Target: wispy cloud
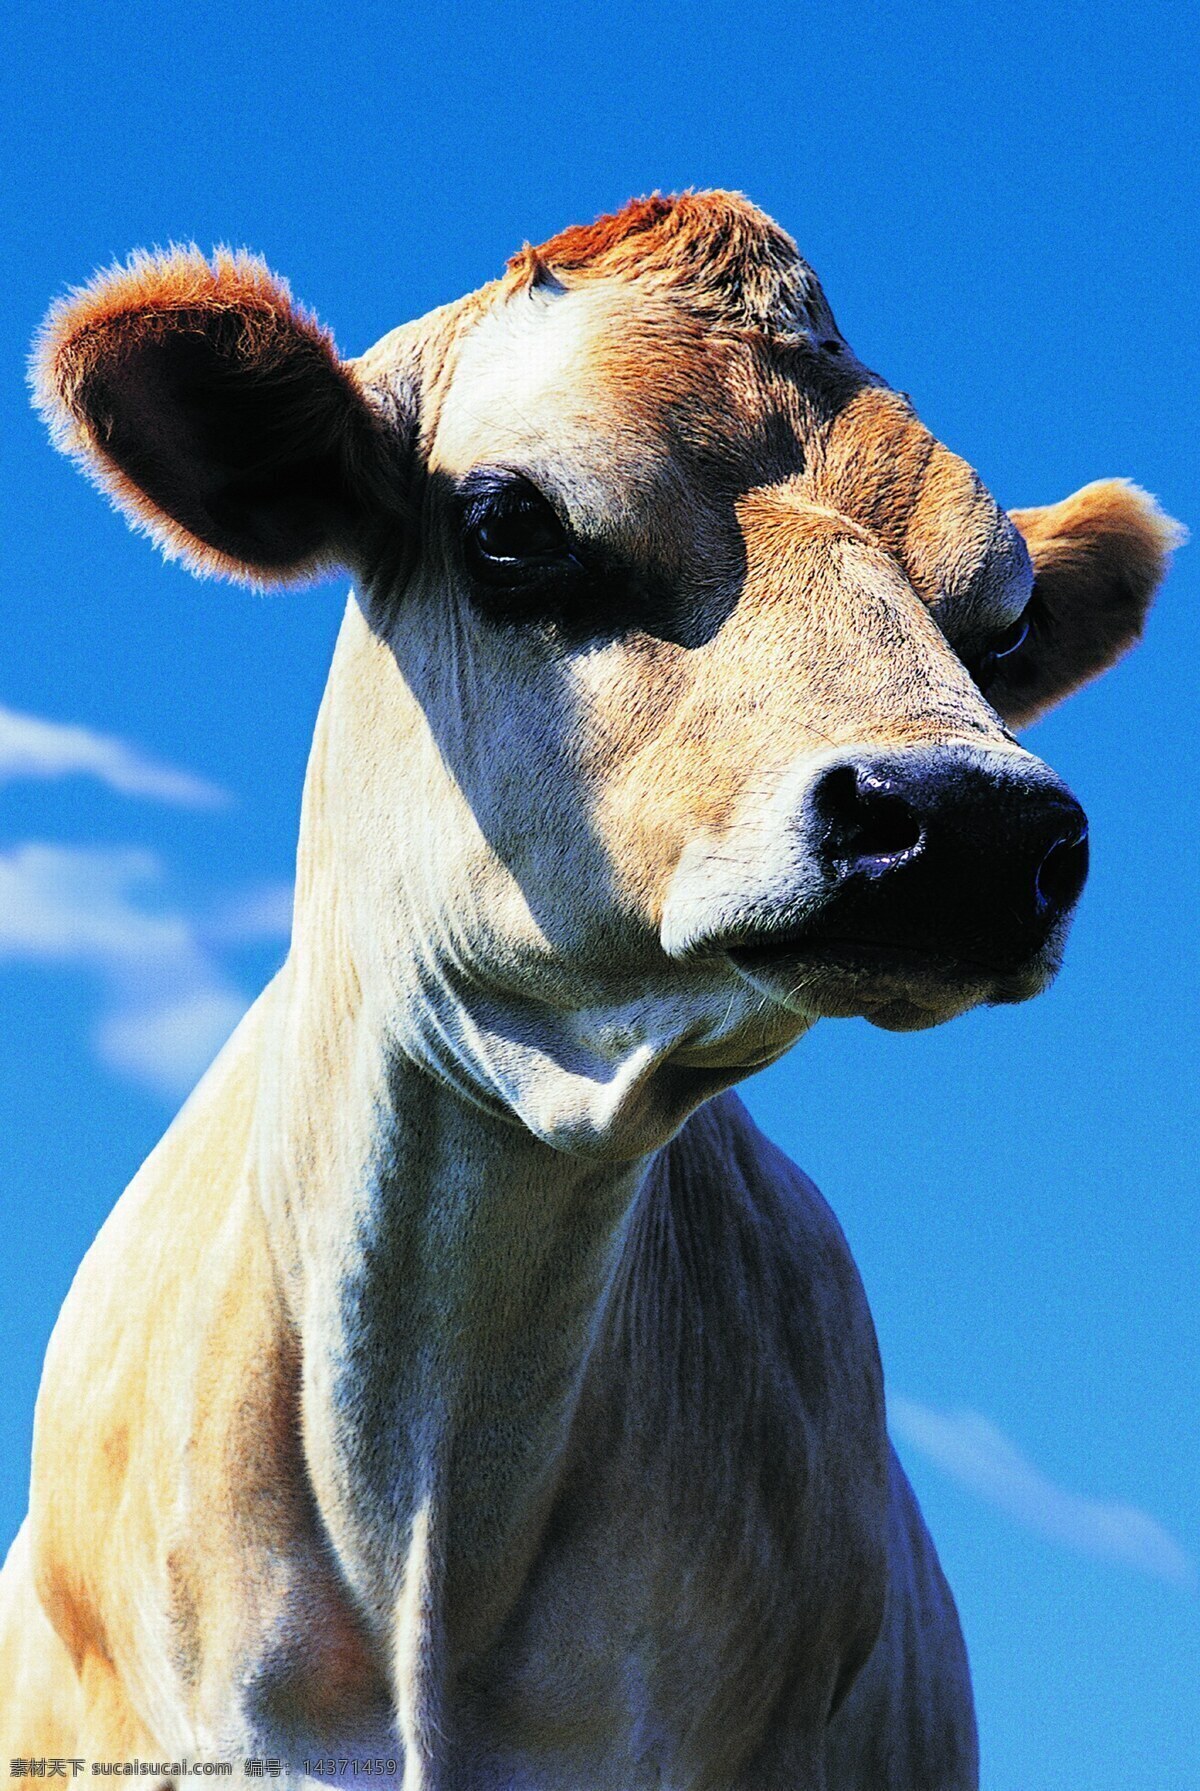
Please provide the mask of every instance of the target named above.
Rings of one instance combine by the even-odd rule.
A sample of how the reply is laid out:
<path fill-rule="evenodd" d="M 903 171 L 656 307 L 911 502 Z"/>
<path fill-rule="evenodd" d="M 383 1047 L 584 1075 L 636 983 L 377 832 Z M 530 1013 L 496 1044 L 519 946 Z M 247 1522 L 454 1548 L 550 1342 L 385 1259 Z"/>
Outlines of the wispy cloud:
<path fill-rule="evenodd" d="M 143 850 L 79 848 L 28 842 L 0 856 L 0 960 L 85 968 L 99 978 L 105 1002 L 92 1039 L 99 1058 L 109 1067 L 175 1100 L 187 1092 L 241 1017 L 248 1003 L 220 962 L 219 945 L 287 936 L 291 910 L 280 885 L 249 892 L 225 906 L 212 924 L 165 902 L 163 866 L 155 854 Z"/>
<path fill-rule="evenodd" d="M 888 1397 L 890 1425 L 898 1437 L 931 1459 L 957 1482 L 1039 1534 L 1084 1553 L 1123 1563 L 1171 1583 L 1195 1591 L 1198 1581 L 1195 1561 L 1155 1519 L 1131 1504 L 1088 1498 L 1057 1485 L 1022 1454 L 994 1423 L 972 1410 L 939 1411 L 903 1397 Z"/>
<path fill-rule="evenodd" d="M 246 944 L 288 936 L 291 932 L 294 889 L 292 881 L 264 884 L 238 894 L 223 904 L 206 923 L 205 936 L 214 943 Z"/>
<path fill-rule="evenodd" d="M 93 1036 L 100 1059 L 110 1068 L 143 1083 L 170 1098 L 179 1098 L 188 1092 L 234 1030 L 249 1005 L 236 990 L 218 983 L 195 987 L 174 999 L 120 1007 L 102 1016 Z"/>
<path fill-rule="evenodd" d="M 55 779 L 73 775 L 90 775 L 122 794 L 190 807 L 216 807 L 229 800 L 224 792 L 206 781 L 143 756 L 123 741 L 80 725 L 55 722 L 0 706 L 0 782 L 22 779 Z"/>

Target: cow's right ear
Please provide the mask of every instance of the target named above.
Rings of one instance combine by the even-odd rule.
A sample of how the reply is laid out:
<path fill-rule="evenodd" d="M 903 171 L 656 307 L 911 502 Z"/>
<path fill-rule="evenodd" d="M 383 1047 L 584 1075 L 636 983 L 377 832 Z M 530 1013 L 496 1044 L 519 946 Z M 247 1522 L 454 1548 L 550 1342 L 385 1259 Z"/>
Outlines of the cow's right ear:
<path fill-rule="evenodd" d="M 1093 482 L 1057 504 L 1008 513 L 1026 542 L 1034 575 L 1033 594 L 1026 614 L 1028 633 L 1021 645 L 1003 657 L 984 694 L 1009 726 L 1024 727 L 1117 662 L 1140 636 L 1151 601 L 1166 572 L 1172 551 L 1186 540 L 1186 531 L 1161 510 L 1153 498 L 1127 480 L 1113 479 Z"/>
<path fill-rule="evenodd" d="M 293 302 L 286 285 L 253 256 L 218 252 L 211 264 L 195 248 L 135 257 L 57 304 L 46 319 L 32 364 L 35 399 L 58 445 L 76 458 L 132 521 L 190 567 L 263 586 L 302 581 L 349 559 L 368 512 L 395 483 L 385 428 L 325 329 Z"/>

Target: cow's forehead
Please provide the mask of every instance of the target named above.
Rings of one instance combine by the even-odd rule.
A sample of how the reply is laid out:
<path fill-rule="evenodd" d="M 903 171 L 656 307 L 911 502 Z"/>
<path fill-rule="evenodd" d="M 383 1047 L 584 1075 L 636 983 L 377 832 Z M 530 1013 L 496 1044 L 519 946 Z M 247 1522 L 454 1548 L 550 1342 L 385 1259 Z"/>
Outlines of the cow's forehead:
<path fill-rule="evenodd" d="M 931 437 L 904 398 L 861 365 L 841 337 L 815 275 L 782 230 L 734 194 L 649 200 L 516 256 L 505 278 L 434 318 L 439 343 L 436 401 L 426 416 L 429 468 L 455 482 L 476 466 L 506 467 L 523 472 L 562 502 L 577 527 L 676 572 L 726 534 L 736 498 L 755 488 L 800 484 L 797 497 L 863 525 L 897 559 L 925 600 L 969 634 L 992 631 L 1023 606 L 1031 577 L 1020 539 L 970 469 Z"/>
<path fill-rule="evenodd" d="M 710 193 L 637 201 L 590 226 L 573 228 L 514 257 L 505 279 L 476 297 L 455 346 L 454 373 L 438 422 L 434 464 L 454 473 L 483 458 L 606 459 L 621 453 L 625 470 L 651 477 L 673 444 L 676 454 L 689 435 L 705 443 L 724 436 L 733 452 L 753 442 L 756 420 L 767 407 L 772 361 L 782 372 L 789 346 L 810 351 L 837 330 L 820 285 L 787 234 L 738 194 Z M 800 383 L 785 375 L 778 407 L 786 410 Z"/>
<path fill-rule="evenodd" d="M 520 471 L 556 499 L 585 537 L 605 542 L 647 570 L 673 575 L 698 572 L 697 557 L 710 562 L 737 532 L 734 502 L 743 491 L 788 479 L 804 468 L 806 434 L 803 381 L 773 375 L 770 355 L 744 338 L 715 330 L 664 293 L 635 280 L 611 279 L 570 288 L 534 285 L 504 294 L 457 342 L 428 449 L 429 469 L 455 482 L 484 465 Z"/>
<path fill-rule="evenodd" d="M 621 448 L 627 449 L 638 419 L 618 404 L 611 377 L 622 337 L 639 322 L 645 330 L 647 305 L 639 293 L 608 283 L 569 291 L 534 288 L 505 295 L 479 319 L 456 346 L 452 375 L 441 404 L 430 459 L 435 469 L 457 475 L 482 462 L 536 467 L 549 461 L 617 470 Z M 654 458 L 658 438 L 646 405 L 641 405 L 639 448 Z"/>
<path fill-rule="evenodd" d="M 560 278 L 571 284 L 609 278 L 633 280 L 671 293 L 680 304 L 717 325 L 770 332 L 780 337 L 795 332 L 821 335 L 836 331 L 831 311 L 813 271 L 802 259 L 790 236 L 740 194 L 716 191 L 639 199 L 588 226 L 568 228 L 537 248 L 525 247 L 509 264 L 510 280 L 518 283 Z"/>

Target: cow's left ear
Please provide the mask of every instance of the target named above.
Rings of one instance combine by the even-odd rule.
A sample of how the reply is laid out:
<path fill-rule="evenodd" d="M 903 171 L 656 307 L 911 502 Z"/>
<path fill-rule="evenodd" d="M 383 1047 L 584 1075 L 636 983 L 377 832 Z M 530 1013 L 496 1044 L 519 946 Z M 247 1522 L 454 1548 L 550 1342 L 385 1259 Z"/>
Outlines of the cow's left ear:
<path fill-rule="evenodd" d="M 1150 603 L 1168 567 L 1170 552 L 1187 537 L 1147 493 L 1126 480 L 1092 482 L 1056 505 L 1009 512 L 1026 543 L 1034 570 L 1034 592 L 1027 612 L 1028 634 L 1020 648 L 1000 659 L 985 692 L 988 700 L 1006 722 L 1019 727 L 1033 721 L 1079 687 L 1107 670 L 1139 638 Z"/>
<path fill-rule="evenodd" d="M 299 582 L 353 557 L 355 539 L 371 510 L 395 483 L 388 432 L 326 330 L 292 301 L 287 285 L 251 255 L 218 252 L 211 263 L 194 248 L 134 257 L 53 307 L 38 342 L 32 374 L 36 401 L 58 445 L 77 459 L 135 525 L 144 528 L 169 555 L 193 567 L 259 585 Z"/>

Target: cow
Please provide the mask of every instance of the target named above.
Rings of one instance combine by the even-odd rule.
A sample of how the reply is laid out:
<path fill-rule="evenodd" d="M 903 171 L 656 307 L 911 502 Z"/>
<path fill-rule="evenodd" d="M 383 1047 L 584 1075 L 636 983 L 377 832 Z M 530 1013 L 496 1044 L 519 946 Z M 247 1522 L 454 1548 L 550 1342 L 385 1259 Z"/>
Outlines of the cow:
<path fill-rule="evenodd" d="M 354 577 L 304 783 L 291 952 L 115 1208 L 81 1267 L 52 1335 L 37 1407 L 29 1515 L 9 1553 L 0 1590 L 0 1734 L 9 1753 L 148 1760 L 168 1779 L 196 1757 L 281 1760 L 292 1783 L 336 1781 L 352 1760 L 393 1769 L 411 1791 L 955 1791 L 978 1783 L 971 1681 L 952 1597 L 886 1430 L 882 1372 L 865 1296 L 840 1227 L 812 1184 L 755 1128 L 732 1088 L 825 1017 L 858 1016 L 902 1032 L 1038 994 L 1054 976 L 1087 865 L 1086 817 L 1070 791 L 1011 733 L 1108 668 L 1136 638 L 1178 533 L 1145 492 L 1119 479 L 1011 515 L 849 346 L 791 237 L 736 193 L 656 195 L 516 254 L 501 278 L 345 359 L 279 278 L 245 253 L 137 255 L 52 310 L 35 361 L 36 396 L 56 441 L 172 559 L 258 587 L 302 583 L 334 567 Z"/>

